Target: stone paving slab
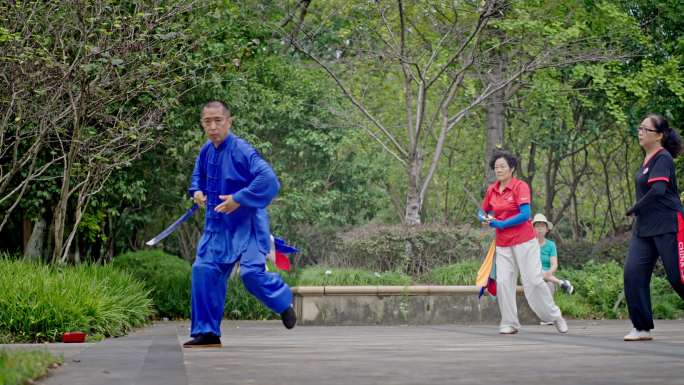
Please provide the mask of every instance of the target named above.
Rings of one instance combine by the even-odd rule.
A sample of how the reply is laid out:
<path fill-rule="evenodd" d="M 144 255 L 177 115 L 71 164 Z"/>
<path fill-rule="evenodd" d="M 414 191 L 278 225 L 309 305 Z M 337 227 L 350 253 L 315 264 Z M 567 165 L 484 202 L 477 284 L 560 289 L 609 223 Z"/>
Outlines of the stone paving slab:
<path fill-rule="evenodd" d="M 559 335 L 553 326 L 527 326 L 516 336 L 499 336 L 497 326 L 465 326 L 459 325 L 388 327 L 301 327 L 288 332 L 275 324 L 253 324 L 227 325 L 224 332 L 224 349 L 188 350 L 184 352 L 187 373 L 191 384 L 233 383 L 240 384 L 548 384 L 684 384 L 684 322 L 659 322 L 655 342 L 626 343 L 620 339 L 629 328 L 625 321 L 600 322 L 570 321 L 570 335 Z"/>
<path fill-rule="evenodd" d="M 525 325 L 519 334 L 511 336 L 499 335 L 497 325 L 371 326 L 309 326 L 286 330 L 279 321 L 253 322 L 223 321 L 223 349 L 182 349 L 181 345 L 188 337 L 188 322 L 162 322 L 124 337 L 87 345 L 39 384 L 56 385 L 104 384 L 170 385 L 253 384 L 346 384 L 356 385 L 373 384 L 605 384 L 684 384 L 684 321 L 657 321 L 653 342 L 624 342 L 620 339 L 630 329 L 627 321 L 569 321 L 570 334 L 559 335 L 553 326 Z"/>
<path fill-rule="evenodd" d="M 40 350 L 46 347 L 55 354 L 64 354 L 64 366 L 50 371 L 49 377 L 41 379 L 38 383 L 48 385 L 108 385 L 131 384 L 150 385 L 154 384 L 165 385 L 188 385 L 182 358 L 182 348 L 177 342 L 177 332 L 178 328 L 176 323 L 158 323 L 150 327 L 136 331 L 125 337 L 108 339 L 98 343 L 72 344 L 47 344 L 33 345 Z M 5 347 L 26 349 L 27 345 L 0 345 L 0 348 Z"/>

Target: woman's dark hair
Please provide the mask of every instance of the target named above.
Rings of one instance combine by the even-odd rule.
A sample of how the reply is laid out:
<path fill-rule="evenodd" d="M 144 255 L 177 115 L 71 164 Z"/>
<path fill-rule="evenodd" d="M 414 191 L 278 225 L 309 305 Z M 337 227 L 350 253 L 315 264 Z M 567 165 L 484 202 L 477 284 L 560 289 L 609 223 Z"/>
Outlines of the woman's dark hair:
<path fill-rule="evenodd" d="M 517 158 L 509 152 L 501 150 L 496 150 L 493 154 L 490 160 L 489 165 L 492 170 L 494 169 L 495 163 L 499 158 L 504 158 L 510 168 L 517 170 L 518 162 Z"/>
<path fill-rule="evenodd" d="M 683 148 L 682 140 L 680 136 L 673 128 L 669 126 L 668 121 L 661 115 L 653 113 L 649 113 L 646 118 L 650 119 L 656 131 L 663 134 L 661 145 L 670 153 L 673 158 L 675 158 L 682 152 Z"/>

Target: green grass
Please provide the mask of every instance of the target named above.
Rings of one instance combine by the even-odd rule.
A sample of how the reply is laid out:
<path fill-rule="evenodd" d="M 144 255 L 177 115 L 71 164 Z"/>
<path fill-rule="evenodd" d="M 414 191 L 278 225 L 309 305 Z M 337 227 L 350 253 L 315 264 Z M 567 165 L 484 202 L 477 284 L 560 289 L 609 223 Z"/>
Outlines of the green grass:
<path fill-rule="evenodd" d="M 62 359 L 54 356 L 46 351 L 26 351 L 4 350 L 0 349 L 0 385 L 18 385 L 25 384 L 27 380 L 31 380 L 39 378 L 47 374 L 48 367 L 55 363 L 61 363 Z"/>
<path fill-rule="evenodd" d="M 404 286 L 413 284 L 410 276 L 400 272 L 373 272 L 360 269 L 346 268 L 329 268 L 316 266 L 303 269 L 297 278 L 297 285 L 302 286 L 351 286 L 374 285 L 399 285 Z"/>
<path fill-rule="evenodd" d="M 105 337 L 123 335 L 131 329 L 146 324 L 152 313 L 152 303 L 144 286 L 130 275 L 108 266 L 87 265 L 71 266 L 48 266 L 40 264 L 0 258 L 0 338 L 5 342 L 26 342 L 59 341 L 63 333 L 69 331 L 82 331 L 89 335 L 89 341 Z"/>
<path fill-rule="evenodd" d="M 427 284 L 440 285 L 474 285 L 476 280 L 477 272 L 481 263 L 479 260 L 467 260 L 459 263 L 437 267 L 428 272 L 420 278 L 420 281 Z"/>

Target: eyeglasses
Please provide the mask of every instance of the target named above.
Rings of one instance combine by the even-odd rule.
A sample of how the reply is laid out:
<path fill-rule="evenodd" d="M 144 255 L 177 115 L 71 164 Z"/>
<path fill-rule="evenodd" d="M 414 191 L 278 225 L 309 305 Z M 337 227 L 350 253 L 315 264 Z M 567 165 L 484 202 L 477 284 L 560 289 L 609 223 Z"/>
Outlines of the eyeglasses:
<path fill-rule="evenodd" d="M 637 130 L 641 132 L 658 132 L 658 130 L 646 128 L 647 127 L 643 127 L 639 126 Z"/>

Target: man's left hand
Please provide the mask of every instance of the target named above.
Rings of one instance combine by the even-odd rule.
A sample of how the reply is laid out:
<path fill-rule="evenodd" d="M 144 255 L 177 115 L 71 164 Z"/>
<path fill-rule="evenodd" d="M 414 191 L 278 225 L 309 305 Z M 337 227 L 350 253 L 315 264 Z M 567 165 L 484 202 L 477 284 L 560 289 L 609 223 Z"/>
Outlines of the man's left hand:
<path fill-rule="evenodd" d="M 219 195 L 219 198 L 224 201 L 224 202 L 216 206 L 214 210 L 217 212 L 224 213 L 228 214 L 234 211 L 240 207 L 240 204 L 235 201 L 234 200 L 232 195 Z"/>

